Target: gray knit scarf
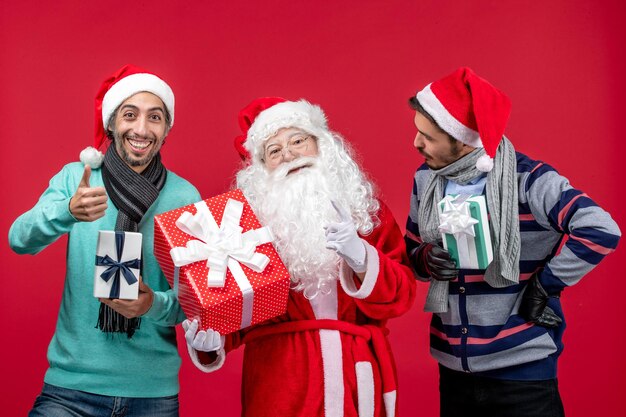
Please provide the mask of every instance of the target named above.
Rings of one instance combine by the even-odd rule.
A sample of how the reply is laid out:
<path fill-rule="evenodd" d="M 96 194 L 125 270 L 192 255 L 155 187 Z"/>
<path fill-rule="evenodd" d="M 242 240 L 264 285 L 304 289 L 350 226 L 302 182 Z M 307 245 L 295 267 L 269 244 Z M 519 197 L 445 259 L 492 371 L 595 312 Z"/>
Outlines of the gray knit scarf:
<path fill-rule="evenodd" d="M 487 174 L 486 195 L 487 207 L 490 218 L 490 229 L 494 254 L 493 260 L 486 269 L 484 279 L 491 286 L 497 288 L 509 286 L 519 282 L 520 237 L 519 231 L 517 169 L 515 151 L 511 142 L 503 136 L 494 159 L 494 168 Z M 418 209 L 418 223 L 420 227 L 420 235 L 424 242 L 441 244 L 442 240 L 441 234 L 438 230 L 439 222 L 437 204 L 443 197 L 446 180 L 450 180 L 463 185 L 483 174 L 475 166 L 476 160 L 485 153 L 484 148 L 478 148 L 466 156 L 439 170 L 432 170 Z M 444 313 L 448 311 L 449 282 L 432 280 L 430 284 L 424 309 L 425 312 Z"/>
<path fill-rule="evenodd" d="M 102 167 L 103 180 L 108 196 L 119 211 L 117 216 L 115 230 L 137 232 L 138 225 L 147 211 L 157 198 L 166 181 L 167 171 L 161 161 L 160 154 L 157 153 L 145 170 L 140 175 L 131 169 L 120 157 L 112 143 L 105 155 Z M 128 319 L 101 302 L 97 327 L 104 332 L 109 333 L 119 332 L 127 334 L 128 338 L 132 337 L 134 333 L 140 326 L 141 318 Z"/>

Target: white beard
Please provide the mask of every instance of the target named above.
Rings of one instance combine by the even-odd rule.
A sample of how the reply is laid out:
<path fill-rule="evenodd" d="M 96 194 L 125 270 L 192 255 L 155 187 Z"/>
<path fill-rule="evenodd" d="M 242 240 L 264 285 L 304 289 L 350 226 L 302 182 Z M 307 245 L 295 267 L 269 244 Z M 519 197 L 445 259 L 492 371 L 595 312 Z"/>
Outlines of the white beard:
<path fill-rule="evenodd" d="M 331 199 L 347 207 L 347 196 L 341 196 L 332 188 L 328 173 L 319 165 L 319 159 L 303 157 L 281 165 L 269 175 L 265 171 L 254 181 L 242 189 L 262 224 L 269 227 L 275 237 L 274 243 L 279 254 L 291 274 L 292 288 L 298 291 L 303 291 L 304 296 L 310 299 L 321 293 L 328 293 L 336 283 L 340 258 L 333 250 L 326 249 L 325 226 L 338 220 L 338 216 L 331 204 Z M 299 167 L 304 167 L 296 172 L 288 172 Z"/>

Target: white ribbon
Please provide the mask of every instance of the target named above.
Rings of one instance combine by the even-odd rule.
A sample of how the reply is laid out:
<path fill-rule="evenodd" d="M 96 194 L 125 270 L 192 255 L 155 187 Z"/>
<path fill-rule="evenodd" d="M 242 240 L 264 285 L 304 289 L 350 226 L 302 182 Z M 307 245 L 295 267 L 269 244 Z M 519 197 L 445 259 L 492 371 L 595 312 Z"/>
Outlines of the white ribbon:
<path fill-rule="evenodd" d="M 438 229 L 441 233 L 451 234 L 457 237 L 463 234 L 475 237 L 474 226 L 480 222 L 470 216 L 470 206 L 467 200 L 470 196 L 466 195 L 453 196 L 447 195 L 442 201 L 444 205 L 442 211 L 439 216 L 440 222 Z"/>
<path fill-rule="evenodd" d="M 459 259 L 459 266 L 469 267 L 473 264 L 470 254 L 471 251 L 469 243 L 470 236 L 475 237 L 474 225 L 480 222 L 470 216 L 470 206 L 467 201 L 471 195 L 462 195 L 456 196 L 446 195 L 443 200 L 443 209 L 439 216 L 440 222 L 438 229 L 441 233 L 449 234 L 453 235 L 456 241 Z"/>
<path fill-rule="evenodd" d="M 262 272 L 269 263 L 269 259 L 266 255 L 256 252 L 256 246 L 273 241 L 273 237 L 270 230 L 266 227 L 250 230 L 244 234 L 239 225 L 243 210 L 243 203 L 233 199 L 228 199 L 220 226 L 218 226 L 206 203 L 202 201 L 194 204 L 197 212 L 194 216 L 189 212 L 183 212 L 175 224 L 180 230 L 196 238 L 187 242 L 186 247 L 175 247 L 170 250 L 170 254 L 176 267 L 184 266 L 192 263 L 206 260 L 209 271 L 207 277 L 207 287 L 224 287 L 226 271 L 230 270 L 243 295 L 242 328 L 250 325 L 252 316 L 253 289 L 240 264 L 240 262 L 256 272 Z"/>

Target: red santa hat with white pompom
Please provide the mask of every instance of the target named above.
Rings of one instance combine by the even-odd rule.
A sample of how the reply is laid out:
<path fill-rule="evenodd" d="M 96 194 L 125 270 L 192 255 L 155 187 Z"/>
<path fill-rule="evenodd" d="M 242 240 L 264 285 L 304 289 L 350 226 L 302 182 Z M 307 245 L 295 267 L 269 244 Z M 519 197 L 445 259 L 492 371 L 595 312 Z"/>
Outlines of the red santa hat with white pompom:
<path fill-rule="evenodd" d="M 262 97 L 254 100 L 239 112 L 239 123 L 243 134 L 236 137 L 235 142 L 235 147 L 243 161 L 250 163 L 261 161 L 263 144 L 271 137 L 277 134 L 280 129 L 292 127 L 300 129 L 314 136 L 320 141 L 331 140 L 332 135 L 328 128 L 325 114 L 320 107 L 303 99 L 296 101 L 289 101 L 280 97 Z"/>
<path fill-rule="evenodd" d="M 156 75 L 137 66 L 127 64 L 106 79 L 102 84 L 95 98 L 95 130 L 94 147 L 88 147 L 80 153 L 80 160 L 85 164 L 89 164 L 93 169 L 101 166 L 104 155 L 99 150 L 107 140 L 106 130 L 109 120 L 117 108 L 128 98 L 139 92 L 149 92 L 159 97 L 163 102 L 169 113 L 169 129 L 174 125 L 174 108 L 175 100 L 173 92 L 169 85 Z"/>
<path fill-rule="evenodd" d="M 428 85 L 415 96 L 420 104 L 433 118 L 444 131 L 454 138 L 472 147 L 485 149 L 486 154 L 479 158 L 476 164 L 477 169 L 484 172 L 489 172 L 493 167 L 493 159 L 504 132 L 511 110 L 511 103 L 509 98 L 502 92 L 485 80 L 477 76 L 470 68 L 462 67 L 451 74 Z"/>

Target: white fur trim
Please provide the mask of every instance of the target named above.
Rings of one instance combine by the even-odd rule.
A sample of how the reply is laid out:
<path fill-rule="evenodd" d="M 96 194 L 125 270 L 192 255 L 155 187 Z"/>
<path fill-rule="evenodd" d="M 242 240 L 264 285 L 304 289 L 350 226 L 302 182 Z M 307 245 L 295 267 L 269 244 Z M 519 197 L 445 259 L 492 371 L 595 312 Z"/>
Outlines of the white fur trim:
<path fill-rule="evenodd" d="M 206 373 L 212 372 L 217 370 L 221 368 L 225 362 L 226 354 L 224 349 L 222 348 L 217 351 L 217 356 L 216 360 L 212 363 L 207 365 L 200 363 L 198 358 L 198 354 L 196 350 L 188 344 L 187 345 L 190 359 L 195 366 L 202 371 Z"/>
<path fill-rule="evenodd" d="M 341 337 L 339 331 L 333 330 L 321 329 L 319 332 L 323 366 L 324 388 L 324 415 L 327 417 L 342 417 L 344 414 L 344 388 L 343 365 Z"/>
<path fill-rule="evenodd" d="M 374 387 L 374 382 L 372 366 L 370 362 L 364 361 L 360 361 L 355 364 L 355 368 L 357 385 L 358 413 L 358 417 L 373 417 L 375 408 Z"/>
<path fill-rule="evenodd" d="M 371 295 L 377 281 L 379 273 L 379 260 L 378 250 L 362 239 L 366 250 L 366 265 L 367 269 L 360 288 L 357 288 L 353 278 L 354 271 L 343 260 L 340 268 L 340 272 L 339 276 L 341 285 L 345 292 L 350 296 L 357 299 L 364 299 Z"/>
<path fill-rule="evenodd" d="M 318 106 L 312 104 L 305 100 L 301 100 L 296 102 L 290 101 L 279 103 L 261 112 L 256 118 L 248 131 L 247 138 L 244 144 L 245 148 L 253 155 L 260 155 L 260 148 L 266 140 L 275 135 L 280 129 L 292 127 L 298 128 L 319 138 L 319 137 L 328 132 L 326 117 L 322 109 Z"/>
<path fill-rule="evenodd" d="M 489 155 L 485 154 L 478 158 L 478 159 L 475 164 L 477 169 L 482 172 L 490 172 L 493 168 L 493 164 L 494 166 L 493 160 Z"/>
<path fill-rule="evenodd" d="M 319 332 L 321 348 L 324 383 L 324 407 L 326 416 L 343 416 L 343 368 L 341 338 L 338 331 L 321 329 Z M 316 319 L 337 319 L 338 313 L 338 308 L 337 287 L 335 286 L 329 294 L 319 294 L 310 301 L 310 303 Z"/>
<path fill-rule="evenodd" d="M 397 392 L 398 391 L 394 390 L 389 392 L 383 393 L 383 400 L 386 412 L 386 416 L 389 417 L 395 417 L 396 403 L 397 396 Z"/>
<path fill-rule="evenodd" d="M 102 164 L 104 158 L 104 154 L 93 147 L 89 146 L 81 151 L 79 157 L 80 161 L 85 165 L 89 165 L 93 169 L 99 168 Z"/>
<path fill-rule="evenodd" d="M 162 100 L 170 114 L 171 119 L 170 128 L 174 123 L 174 114 L 175 100 L 173 92 L 168 84 L 155 75 L 146 73 L 136 73 L 123 78 L 113 85 L 111 87 L 104 96 L 102 104 L 102 120 L 104 128 L 106 129 L 108 120 L 117 107 L 128 98 L 137 93 L 142 92 L 149 92 L 156 95 Z"/>
<path fill-rule="evenodd" d="M 458 120 L 451 114 L 448 111 L 431 90 L 431 84 L 428 84 L 424 89 L 417 93 L 416 97 L 420 104 L 433 118 L 441 128 L 456 139 L 466 144 L 476 148 L 481 148 L 483 145 L 478 132 L 466 126 Z"/>
<path fill-rule="evenodd" d="M 338 307 L 337 288 L 336 284 L 331 290 L 330 294 L 324 294 L 320 292 L 317 296 L 310 300 L 310 303 L 316 319 L 332 319 L 337 320 L 338 316 Z"/>

